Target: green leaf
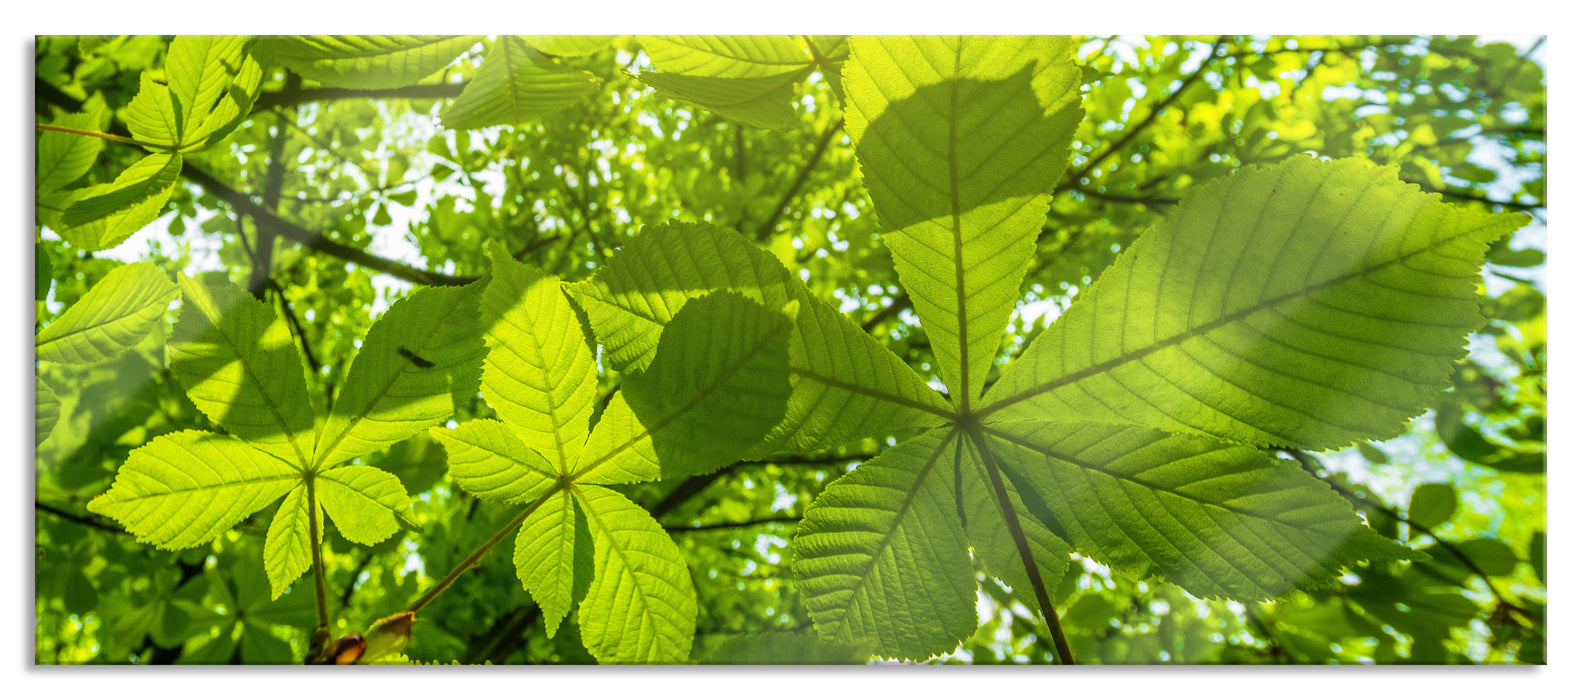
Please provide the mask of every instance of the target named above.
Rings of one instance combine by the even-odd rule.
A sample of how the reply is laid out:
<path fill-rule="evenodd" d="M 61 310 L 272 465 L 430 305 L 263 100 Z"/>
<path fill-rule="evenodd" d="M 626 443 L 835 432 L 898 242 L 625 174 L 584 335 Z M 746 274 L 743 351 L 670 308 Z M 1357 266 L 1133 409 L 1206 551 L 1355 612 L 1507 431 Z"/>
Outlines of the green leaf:
<path fill-rule="evenodd" d="M 477 36 L 293 36 L 265 39 L 274 60 L 307 78 L 327 86 L 369 89 L 393 88 L 414 84 L 444 68 L 481 38 Z"/>
<path fill-rule="evenodd" d="M 939 374 L 957 405 L 968 409 L 977 397 L 999 346 L 1051 201 L 1051 193 L 1068 164 L 1072 137 L 1081 118 L 1081 74 L 1074 61 L 1075 44 L 1069 37 L 907 37 L 853 38 L 842 80 L 847 95 L 846 122 L 867 186 L 902 282 L 908 290 L 939 365 Z"/>
<path fill-rule="evenodd" d="M 1523 224 L 1528 217 L 1454 208 L 1396 179 L 1396 169 L 1357 159 L 1325 162 L 1299 156 L 1272 167 L 1252 167 L 1195 189 L 1159 228 L 1142 237 L 1047 331 L 1040 335 L 988 394 L 982 412 L 998 420 L 1058 416 L 1200 432 L 1244 442 L 1322 450 L 1395 435 L 1443 391 L 1451 365 L 1465 353 L 1466 334 L 1482 325 L 1475 285 L 1486 245 Z"/>
<path fill-rule="evenodd" d="M 208 542 L 303 482 L 300 471 L 234 438 L 201 431 L 183 431 L 160 436 L 132 452 L 120 469 L 111 488 L 88 503 L 89 511 L 115 519 L 139 540 L 166 549 L 180 549 Z"/>
<path fill-rule="evenodd" d="M 399 530 L 398 520 L 412 522 L 411 503 L 407 493 L 394 475 L 376 468 L 357 465 L 348 465 L 319 473 L 316 477 L 316 496 L 324 511 L 346 538 L 359 544 L 370 546 L 385 540 Z"/>
<path fill-rule="evenodd" d="M 786 345 L 791 319 L 733 292 L 721 291 L 688 301 L 665 327 L 654 361 L 643 374 L 626 378 L 625 385 L 589 437 L 576 470 L 579 482 L 604 484 L 645 482 L 662 474 L 667 478 L 707 473 L 730 464 L 762 439 L 765 433 L 782 419 L 790 389 Z"/>
<path fill-rule="evenodd" d="M 794 300 L 800 307 L 788 342 L 792 389 L 785 416 L 752 455 L 836 446 L 865 437 L 938 424 L 949 406 L 906 365 L 825 300 L 814 298 L 803 283 L 790 275 L 773 255 L 754 246 L 742 235 L 706 224 L 672 222 L 646 227 L 588 281 L 569 285 L 604 348 L 603 357 L 622 372 L 641 373 L 653 362 L 662 330 L 688 300 L 715 290 L 732 290 L 775 310 Z"/>
<path fill-rule="evenodd" d="M 303 365 L 289 330 L 270 307 L 229 282 L 223 273 L 206 273 L 195 279 L 180 275 L 177 279 L 186 300 L 168 343 L 170 368 L 197 408 L 218 425 L 256 447 L 304 470 L 312 464 L 315 413 L 307 395 Z"/>
<path fill-rule="evenodd" d="M 1431 529 L 1449 520 L 1456 509 L 1458 503 L 1455 489 L 1451 485 L 1434 483 L 1418 486 L 1412 494 L 1408 509 L 1408 517 L 1415 524 L 1426 530 Z"/>
<path fill-rule="evenodd" d="M 96 161 L 105 143 L 103 139 L 51 131 L 39 131 L 35 149 L 35 200 L 39 211 L 62 205 L 60 193 L 87 173 Z M 51 121 L 51 125 L 81 130 L 99 130 L 102 124 L 103 104 L 97 102 L 90 111 L 63 115 Z M 35 217 L 53 229 L 57 224 L 45 215 Z"/>
<path fill-rule="evenodd" d="M 787 36 L 650 36 L 639 39 L 658 71 L 640 73 L 638 78 L 664 96 L 694 104 L 746 125 L 770 129 L 787 129 L 796 123 L 794 86 L 802 82 L 813 69 L 813 61 L 801 40 Z"/>
<path fill-rule="evenodd" d="M 441 116 L 442 122 L 449 129 L 476 129 L 499 125 L 517 125 L 560 110 L 586 100 L 598 92 L 602 81 L 591 73 L 558 68 L 525 41 L 515 36 L 503 36 L 495 41 L 478 72 L 456 100 Z"/>
<path fill-rule="evenodd" d="M 954 429 L 941 427 L 897 445 L 829 485 L 808 510 L 794 538 L 794 569 L 798 590 L 823 640 L 841 643 L 873 641 L 877 655 L 907 659 L 923 659 L 951 651 L 978 627 L 974 604 L 976 585 L 967 552 L 967 543 L 955 499 L 955 473 L 951 466 L 959 439 Z"/>
<path fill-rule="evenodd" d="M 59 400 L 52 390 L 39 377 L 35 375 L 35 409 L 34 413 L 35 433 L 35 447 L 43 443 L 52 431 L 59 418 L 61 408 Z"/>
<path fill-rule="evenodd" d="M 519 577 L 543 612 L 546 635 L 552 637 L 578 598 L 586 592 L 575 589 L 578 578 L 585 581 L 591 577 L 593 545 L 585 516 L 576 506 L 570 491 L 562 489 L 552 495 L 527 518 L 518 533 L 513 560 Z"/>
<path fill-rule="evenodd" d="M 1516 556 L 1509 545 L 1503 541 L 1492 538 L 1480 538 L 1452 543 L 1464 555 L 1473 562 L 1482 573 L 1488 576 L 1506 576 L 1514 571 L 1517 560 Z"/>
<path fill-rule="evenodd" d="M 432 428 L 429 433 L 444 445 L 448 456 L 451 476 L 464 491 L 485 500 L 526 503 L 536 499 L 555 485 L 557 471 L 543 456 L 526 446 L 502 422 L 491 420 L 472 420 L 452 429 Z"/>
<path fill-rule="evenodd" d="M 593 541 L 593 579 L 579 614 L 582 636 L 587 648 L 600 663 L 631 663 L 648 664 L 686 662 L 692 645 L 698 606 L 686 562 L 663 528 L 645 511 L 618 493 L 596 486 L 576 486 L 575 490 Z"/>
<path fill-rule="evenodd" d="M 299 476 L 299 484 L 288 493 L 271 523 L 266 535 L 263 554 L 266 572 L 270 582 L 272 599 L 279 599 L 286 589 L 311 567 L 313 547 L 317 544 L 312 541 L 312 526 L 309 519 L 309 501 L 306 484 L 301 484 Z M 311 517 L 320 518 L 320 513 L 314 512 Z M 323 530 L 319 528 L 321 538 Z"/>
<path fill-rule="evenodd" d="M 519 37 L 541 52 L 554 56 L 583 56 L 595 54 L 608 48 L 616 37 L 611 35 L 552 35 L 548 36 L 525 36 Z"/>
<path fill-rule="evenodd" d="M 476 395 L 480 362 L 484 349 L 477 328 L 479 284 L 465 287 L 424 288 L 393 304 L 370 329 L 350 367 L 314 449 L 314 465 L 331 466 L 377 451 L 451 418 L 458 403 Z"/>
<path fill-rule="evenodd" d="M 1050 421 L 1000 422 L 983 428 L 1004 471 L 1015 474 L 1024 500 L 1038 500 L 1035 511 L 1044 511 L 1075 549 L 1131 578 L 1163 577 L 1197 596 L 1221 596 L 1243 601 L 1279 598 L 1298 588 L 1327 586 L 1336 572 L 1362 559 L 1415 558 L 1415 554 L 1368 529 L 1347 502 L 1324 483 L 1288 460 L 1273 460 L 1255 448 L 1192 435 L 1177 435 L 1125 425 Z"/>
<path fill-rule="evenodd" d="M 37 360 L 77 364 L 88 364 L 113 359 L 135 345 L 159 324 L 179 290 L 154 263 L 131 263 L 113 269 L 35 337 L 35 356 Z"/>
<path fill-rule="evenodd" d="M 492 262 L 491 279 L 483 295 L 481 306 L 483 337 L 489 349 L 482 370 L 482 395 L 525 445 L 548 458 L 556 473 L 569 474 L 587 436 L 597 389 L 597 369 L 571 304 L 565 297 L 558 279 L 512 259 L 497 241 L 486 246 Z"/>
<path fill-rule="evenodd" d="M 169 154 L 182 149 L 187 131 L 193 127 L 185 121 L 192 116 L 190 107 L 180 104 L 179 99 L 168 85 L 158 82 L 149 73 L 145 72 L 139 76 L 139 90 L 125 109 L 126 121 L 131 136 L 151 150 Z"/>
<path fill-rule="evenodd" d="M 245 37 L 182 35 L 171 41 L 165 65 L 165 76 L 168 83 L 169 103 L 180 113 L 178 132 L 166 141 L 152 141 L 160 145 L 173 145 L 183 151 L 199 150 L 228 135 L 249 113 L 261 89 L 263 69 L 250 53 L 252 40 Z M 138 122 L 132 121 L 132 115 L 142 113 L 138 108 L 128 107 L 128 114 L 134 137 L 138 135 Z"/>
<path fill-rule="evenodd" d="M 120 174 L 112 183 L 95 185 L 77 191 L 69 201 L 60 219 L 64 229 L 58 232 L 61 237 L 76 247 L 89 252 L 103 250 L 117 245 L 156 219 L 173 191 L 182 166 L 182 157 L 175 154 L 153 154 L 134 164 Z"/>

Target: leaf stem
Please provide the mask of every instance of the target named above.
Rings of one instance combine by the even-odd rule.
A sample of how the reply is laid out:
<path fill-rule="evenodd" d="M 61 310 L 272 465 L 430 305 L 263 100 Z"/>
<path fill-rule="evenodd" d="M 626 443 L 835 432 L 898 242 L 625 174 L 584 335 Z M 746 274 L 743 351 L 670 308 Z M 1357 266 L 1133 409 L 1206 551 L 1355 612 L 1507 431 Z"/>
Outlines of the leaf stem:
<path fill-rule="evenodd" d="M 1076 662 L 1059 622 L 1058 615 L 1049 597 L 1041 574 L 1002 479 L 994 457 L 988 446 L 983 431 L 976 421 L 967 421 L 964 427 L 979 452 L 993 487 L 999 508 L 1009 530 L 1035 594 L 1043 617 L 1048 625 L 1060 660 L 1063 665 L 1075 665 Z"/>
<path fill-rule="evenodd" d="M 166 152 L 174 152 L 169 148 L 150 144 L 131 138 L 98 131 L 79 129 L 35 122 L 36 130 L 48 131 L 95 138 L 120 143 L 142 147 L 150 150 Z"/>
<path fill-rule="evenodd" d="M 312 571 L 314 578 L 317 611 L 319 627 L 328 629 L 330 622 L 328 602 L 322 557 L 319 521 L 318 516 L 319 511 L 315 492 L 316 473 L 308 472 L 305 480 L 309 514 Z"/>
<path fill-rule="evenodd" d="M 521 525 L 525 520 L 551 497 L 560 492 L 565 487 L 561 486 L 549 490 L 534 501 L 500 530 L 409 606 L 405 612 L 417 613 L 441 593 L 452 585 L 463 574 L 478 564 L 483 557 Z"/>

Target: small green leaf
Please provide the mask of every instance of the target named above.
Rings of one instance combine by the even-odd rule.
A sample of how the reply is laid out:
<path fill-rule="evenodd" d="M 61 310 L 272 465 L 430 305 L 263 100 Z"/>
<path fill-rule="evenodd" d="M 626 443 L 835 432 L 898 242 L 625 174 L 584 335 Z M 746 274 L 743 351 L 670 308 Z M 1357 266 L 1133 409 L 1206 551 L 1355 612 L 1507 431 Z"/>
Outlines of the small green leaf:
<path fill-rule="evenodd" d="M 117 245 L 155 220 L 172 194 L 182 166 L 182 157 L 176 154 L 153 154 L 134 164 L 120 174 L 112 183 L 95 185 L 75 192 L 61 217 L 64 229 L 58 232 L 61 237 L 77 247 L 90 252 L 103 250 Z"/>
<path fill-rule="evenodd" d="M 40 131 L 36 140 L 35 165 L 35 200 L 41 203 L 57 203 L 57 193 L 65 190 L 88 172 L 96 161 L 105 143 L 103 139 L 51 131 Z M 99 130 L 102 122 L 102 103 L 96 103 L 90 111 L 63 115 L 53 120 L 51 125 L 82 130 Z"/>
<path fill-rule="evenodd" d="M 113 269 L 35 337 L 35 356 L 37 360 L 77 364 L 88 364 L 113 359 L 137 344 L 162 320 L 171 303 L 179 294 L 179 290 L 154 263 L 131 263 Z"/>
<path fill-rule="evenodd" d="M 523 444 L 506 425 L 497 420 L 471 420 L 453 429 L 432 428 L 429 433 L 444 445 L 449 458 L 450 472 L 457 485 L 467 492 L 484 500 L 525 503 L 534 500 L 555 485 L 557 471 L 542 455 Z"/>
<path fill-rule="evenodd" d="M 349 465 L 322 472 L 316 476 L 316 496 L 324 511 L 347 539 L 360 544 L 370 546 L 385 540 L 399 530 L 397 519 L 411 523 L 412 519 L 410 498 L 395 475 L 372 467 Z"/>
<path fill-rule="evenodd" d="M 293 36 L 263 39 L 274 60 L 307 78 L 327 86 L 372 89 L 400 87 L 417 83 L 449 64 L 481 38 L 477 36 Z"/>
<path fill-rule="evenodd" d="M 752 456 L 841 445 L 857 439 L 938 424 L 941 414 L 948 415 L 948 404 L 908 366 L 829 303 L 816 297 L 771 254 L 756 247 L 739 233 L 706 224 L 674 222 L 646 227 L 588 281 L 569 285 L 603 346 L 603 357 L 622 372 L 640 373 L 654 360 L 662 330 L 687 301 L 715 290 L 732 290 L 776 310 L 795 300 L 799 308 L 789 342 L 792 391 L 785 417 Z"/>
<path fill-rule="evenodd" d="M 586 590 L 576 590 L 579 577 L 585 584 L 592 574 L 592 555 L 594 548 L 585 515 L 576 506 L 570 491 L 563 489 L 551 496 L 525 520 L 517 536 L 513 560 L 520 579 L 543 611 L 546 635 L 553 637 L 559 625 Z"/>
<path fill-rule="evenodd" d="M 48 438 L 59 418 L 61 409 L 59 400 L 51 389 L 39 377 L 35 376 L 35 409 L 34 413 L 35 433 L 35 447 L 41 444 Z"/>
<path fill-rule="evenodd" d="M 658 71 L 640 73 L 638 78 L 666 97 L 694 104 L 746 125 L 770 129 L 787 129 L 796 123 L 794 87 L 805 80 L 814 67 L 813 60 L 800 40 L 789 36 L 650 36 L 639 39 Z"/>
<path fill-rule="evenodd" d="M 313 547 L 317 544 L 312 541 L 307 485 L 299 483 L 285 498 L 271 523 L 266 535 L 263 552 L 265 567 L 270 583 L 272 600 L 280 598 L 288 587 L 311 567 Z M 311 517 L 318 518 L 321 514 L 314 512 Z M 323 530 L 319 528 L 321 538 Z"/>
<path fill-rule="evenodd" d="M 1475 564 L 1482 573 L 1489 576 L 1506 576 L 1514 571 L 1517 560 L 1516 556 L 1509 545 L 1503 541 L 1492 538 L 1480 538 L 1458 542 L 1450 543 Z"/>
<path fill-rule="evenodd" d="M 1449 520 L 1456 509 L 1458 500 L 1455 489 L 1448 484 L 1431 483 L 1418 486 L 1412 494 L 1408 509 L 1408 518 L 1417 526 L 1429 530 Z"/>
<path fill-rule="evenodd" d="M 482 394 L 525 445 L 548 458 L 558 473 L 569 473 L 586 438 L 597 389 L 597 369 L 574 312 L 557 279 L 513 259 L 497 241 L 485 246 L 492 262 L 492 274 L 481 303 L 483 336 L 489 350 L 482 369 Z"/>
<path fill-rule="evenodd" d="M 131 453 L 120 469 L 110 490 L 89 502 L 88 510 L 115 519 L 140 540 L 167 549 L 180 549 L 207 542 L 302 483 L 302 475 L 297 469 L 234 438 L 200 431 L 183 431 L 160 436 Z"/>
<path fill-rule="evenodd" d="M 698 605 L 687 564 L 676 545 L 649 513 L 619 494 L 597 486 L 578 486 L 575 491 L 593 540 L 593 579 L 579 614 L 583 641 L 599 663 L 629 663 L 644 664 L 681 663 L 687 660 L 693 641 Z"/>
<path fill-rule="evenodd" d="M 457 99 L 441 116 L 443 124 L 449 129 L 476 129 L 499 125 L 517 125 L 560 110 L 586 100 L 598 92 L 602 81 L 589 72 L 558 68 L 526 42 L 515 36 L 503 36 L 495 41 L 478 72 Z"/>
<path fill-rule="evenodd" d="M 35 301 L 44 301 L 47 297 L 52 284 L 53 266 L 53 261 L 48 248 L 38 242 L 35 242 L 35 256 L 34 277 Z"/>

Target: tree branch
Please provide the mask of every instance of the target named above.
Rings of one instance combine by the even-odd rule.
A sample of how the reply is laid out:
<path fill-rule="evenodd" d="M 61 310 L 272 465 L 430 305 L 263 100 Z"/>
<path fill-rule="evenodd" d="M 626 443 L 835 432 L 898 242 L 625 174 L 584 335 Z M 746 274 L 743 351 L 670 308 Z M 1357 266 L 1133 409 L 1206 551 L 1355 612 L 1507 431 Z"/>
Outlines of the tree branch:
<path fill-rule="evenodd" d="M 187 160 L 182 167 L 183 176 L 232 206 L 240 213 L 252 217 L 259 223 L 267 222 L 274 225 L 277 234 L 315 251 L 325 253 L 410 282 L 432 286 L 461 286 L 476 280 L 476 278 L 454 276 L 422 270 L 402 263 L 373 255 L 362 250 L 331 240 L 322 234 L 311 231 L 284 219 L 271 210 L 252 201 L 250 197 L 226 185 Z"/>
<path fill-rule="evenodd" d="M 807 160 L 775 207 L 772 214 L 757 229 L 755 234 L 758 241 L 765 241 L 773 233 L 775 225 L 788 209 L 791 202 L 806 183 L 812 172 L 819 163 L 834 137 L 842 128 L 844 123 L 842 119 L 832 124 L 821 137 L 813 153 Z"/>
<path fill-rule="evenodd" d="M 1196 83 L 1204 78 L 1210 67 L 1217 59 L 1220 47 L 1224 44 L 1228 37 L 1221 37 L 1212 46 L 1209 54 L 1195 72 L 1184 79 L 1176 90 L 1149 108 L 1141 121 L 1118 139 L 1112 142 L 1098 155 L 1085 161 L 1079 170 L 1073 171 L 1055 188 L 1054 195 L 1075 188 L 1081 181 L 1083 173 L 1093 170 L 1115 155 L 1124 147 L 1143 132 L 1165 109 L 1178 100 Z"/>

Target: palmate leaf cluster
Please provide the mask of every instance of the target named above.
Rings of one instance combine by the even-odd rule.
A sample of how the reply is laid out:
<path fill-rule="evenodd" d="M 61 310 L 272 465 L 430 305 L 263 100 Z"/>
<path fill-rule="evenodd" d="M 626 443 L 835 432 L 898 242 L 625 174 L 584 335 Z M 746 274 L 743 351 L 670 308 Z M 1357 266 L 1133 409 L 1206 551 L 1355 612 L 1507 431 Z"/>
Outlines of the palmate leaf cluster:
<path fill-rule="evenodd" d="M 283 99 L 299 86 L 387 93 L 438 128 L 421 164 L 304 159 L 259 201 L 331 238 L 215 216 L 202 230 L 226 232 L 232 266 L 276 268 L 256 300 L 218 274 L 169 277 L 147 262 L 116 268 L 39 333 L 36 441 L 44 452 L 77 436 L 85 403 L 45 377 L 113 360 L 154 331 L 180 288 L 179 318 L 166 347 L 173 416 L 127 436 L 87 507 L 148 544 L 185 551 L 180 577 L 137 590 L 138 620 L 219 604 L 238 613 L 213 644 L 189 645 L 180 658 L 278 660 L 284 632 L 301 658 L 309 621 L 245 603 L 294 631 L 244 620 L 233 566 L 263 570 L 276 606 L 319 589 L 321 625 L 353 629 L 419 601 L 412 659 L 653 663 L 899 659 L 1060 657 L 1056 612 L 1079 659 L 1295 661 L 1341 658 L 1458 660 L 1452 638 L 1480 615 L 1494 645 L 1542 660 L 1542 600 L 1511 580 L 1544 582 L 1542 525 L 1515 548 L 1465 507 L 1468 484 L 1427 483 L 1397 500 L 1324 468 L 1338 449 L 1388 469 L 1403 457 L 1371 445 L 1420 428 L 1425 408 L 1450 455 L 1512 474 L 1543 476 L 1543 297 L 1523 291 L 1485 298 L 1484 256 L 1509 270 L 1531 264 L 1509 236 L 1529 220 L 1424 193 L 1482 176 L 1433 149 L 1458 137 L 1406 123 L 1393 160 L 1311 130 L 1345 105 L 1285 114 L 1275 101 L 1234 100 L 1225 39 L 1123 65 L 1109 48 L 1051 37 L 497 37 L 178 38 L 123 94 L 96 95 L 46 122 L 71 130 L 125 134 L 149 154 L 118 173 L 93 167 L 104 141 L 52 130 L 39 137 L 36 212 L 74 251 L 110 248 L 173 205 L 180 224 L 195 198 L 175 184 L 195 167 L 206 182 L 268 174 L 212 148 L 222 140 L 323 149 L 370 140 L 357 119 L 383 125 L 388 110 L 312 119 Z M 433 272 L 343 256 L 334 239 L 363 245 L 402 208 L 425 208 L 410 230 Z M 426 284 L 368 324 L 369 266 Z M 1260 44 L 1247 69 L 1271 84 L 1289 79 L 1302 42 Z M 1464 358 L 1474 331 L 1523 369 L 1493 379 Z M 1117 97 L 1132 79 L 1180 91 L 1152 112 Z M 186 622 L 124 629 L 115 648 L 173 641 Z M 1326 59 L 1305 68 L 1315 83 L 1366 79 L 1367 69 Z M 93 570 L 123 561 L 87 544 L 68 555 Z M 447 185 L 446 195 L 411 195 L 412 172 Z M 1054 322 L 1028 322 L 1029 302 L 1057 304 Z M 74 609 L 89 610 L 82 575 L 69 574 Z M 82 52 L 128 51 L 128 43 L 82 44 Z"/>
<path fill-rule="evenodd" d="M 168 548 L 185 548 L 208 542 L 263 508 L 283 499 L 270 524 L 262 553 L 275 598 L 309 569 L 326 514 L 352 542 L 371 546 L 395 534 L 410 516 L 409 496 L 395 476 L 378 468 L 348 463 L 447 419 L 454 412 L 453 396 L 473 393 L 482 344 L 474 328 L 477 298 L 469 288 L 427 290 L 393 306 L 372 331 L 347 373 L 346 382 L 328 411 L 318 408 L 307 394 L 302 363 L 286 325 L 269 308 L 213 272 L 195 279 L 182 276 L 183 312 L 170 342 L 170 367 L 197 408 L 227 434 L 192 430 L 160 436 L 131 453 L 110 490 L 87 504 L 90 511 L 116 519 L 141 541 Z M 424 356 L 424 367 L 406 358 L 400 350 Z"/>

